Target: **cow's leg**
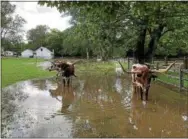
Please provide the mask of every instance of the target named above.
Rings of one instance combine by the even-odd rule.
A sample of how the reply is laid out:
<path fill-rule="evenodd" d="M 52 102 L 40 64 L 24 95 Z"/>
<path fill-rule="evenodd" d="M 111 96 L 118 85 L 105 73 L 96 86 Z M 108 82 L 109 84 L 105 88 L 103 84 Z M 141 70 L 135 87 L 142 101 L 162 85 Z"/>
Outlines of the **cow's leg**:
<path fill-rule="evenodd" d="M 145 93 L 146 97 L 147 102 L 148 100 L 148 95 L 150 86 L 148 86 Z"/>
<path fill-rule="evenodd" d="M 63 82 L 65 88 L 66 83 L 66 79 L 67 78 L 63 77 Z"/>
<path fill-rule="evenodd" d="M 72 85 L 72 82 L 73 80 L 71 76 L 69 77 L 70 79 L 70 85 Z"/>
<path fill-rule="evenodd" d="M 140 86 L 139 89 L 141 97 L 141 100 L 143 100 L 143 90 Z"/>
<path fill-rule="evenodd" d="M 136 86 L 134 84 L 132 85 L 133 93 L 136 93 Z"/>
<path fill-rule="evenodd" d="M 135 86 L 133 86 L 134 91 L 135 95 L 137 91 L 137 87 Z"/>
<path fill-rule="evenodd" d="M 70 82 L 70 77 L 67 78 L 67 84 L 69 88 Z"/>
<path fill-rule="evenodd" d="M 69 77 L 69 84 L 72 84 L 72 79 L 73 78 Z"/>

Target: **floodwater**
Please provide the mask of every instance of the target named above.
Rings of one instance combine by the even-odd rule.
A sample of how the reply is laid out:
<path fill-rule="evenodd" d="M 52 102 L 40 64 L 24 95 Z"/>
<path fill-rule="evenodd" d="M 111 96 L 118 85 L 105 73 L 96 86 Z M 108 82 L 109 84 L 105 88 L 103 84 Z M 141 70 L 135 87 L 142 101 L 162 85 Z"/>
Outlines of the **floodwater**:
<path fill-rule="evenodd" d="M 41 62 L 37 63 L 37 66 L 44 70 L 46 70 L 51 66 L 51 62 L 49 61 L 44 61 L 46 62 Z"/>
<path fill-rule="evenodd" d="M 2 90 L 2 137 L 28 137 L 32 138 L 37 137 L 72 137 L 70 138 L 99 137 L 157 137 L 188 137 L 188 129 L 187 96 L 183 95 L 183 96 L 153 82 L 149 95 L 149 101 L 146 103 L 141 101 L 139 97 L 131 92 L 131 83 L 125 77 L 107 76 L 99 76 L 88 74 L 83 75 L 79 75 L 77 78 L 73 78 L 72 87 L 63 87 L 61 81 L 57 81 L 53 78 L 37 80 L 29 80 L 12 85 Z"/>

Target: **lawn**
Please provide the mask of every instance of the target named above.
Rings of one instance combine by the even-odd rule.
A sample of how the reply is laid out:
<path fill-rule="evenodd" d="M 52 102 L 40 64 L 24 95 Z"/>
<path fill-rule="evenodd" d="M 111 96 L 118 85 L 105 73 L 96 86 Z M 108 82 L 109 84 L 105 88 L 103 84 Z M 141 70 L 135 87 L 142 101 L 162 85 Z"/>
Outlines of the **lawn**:
<path fill-rule="evenodd" d="M 159 79 L 163 81 L 174 85 L 179 86 L 179 81 L 180 83 L 179 79 L 175 79 L 167 75 L 169 75 L 174 76 L 179 78 L 179 73 L 175 72 L 168 72 L 168 74 L 163 74 L 159 75 Z M 188 88 L 188 81 L 186 81 L 184 80 L 184 87 L 187 88 Z M 184 74 L 183 77 L 185 79 L 188 79 L 188 74 Z"/>
<path fill-rule="evenodd" d="M 40 78 L 49 77 L 54 75 L 54 72 L 51 72 L 43 70 L 39 67 L 36 66 L 36 59 L 28 58 L 3 58 L 1 59 L 2 65 L 2 70 L 1 76 L 2 74 L 1 81 L 2 88 L 17 82 L 29 79 Z M 45 60 L 39 59 L 38 58 L 37 62 L 41 62 Z"/>
<path fill-rule="evenodd" d="M 46 78 L 52 76 L 54 76 L 56 72 L 51 72 L 43 70 L 39 67 L 36 66 L 36 60 L 37 59 L 29 58 L 2 58 L 2 76 L 1 80 L 2 84 L 2 88 L 17 82 L 29 79 L 40 78 Z M 79 74 L 80 73 L 82 74 L 87 72 L 91 74 L 96 74 L 100 75 L 113 74 L 115 73 L 115 63 L 109 62 L 95 62 L 91 60 L 83 60 L 79 63 L 75 64 L 75 72 Z M 37 61 L 40 62 L 41 62 L 45 60 L 39 59 Z M 127 68 L 126 63 L 123 63 L 124 67 Z"/>
<path fill-rule="evenodd" d="M 78 68 L 76 68 L 78 73 L 79 72 L 89 72 L 93 74 L 107 75 L 108 74 L 115 74 L 115 68 L 116 66 L 114 62 L 97 62 L 89 61 L 87 62 L 82 62 L 77 65 L 74 65 Z M 122 63 L 125 68 L 126 70 L 127 68 L 127 63 Z"/>
<path fill-rule="evenodd" d="M 159 79 L 170 84 L 172 84 L 178 86 L 179 86 L 179 81 L 180 83 L 179 78 L 179 70 L 178 72 L 179 67 L 178 66 L 180 65 L 176 65 L 176 67 L 174 68 L 175 67 L 171 68 L 176 70 L 174 72 L 170 71 L 169 70 L 167 74 L 161 74 L 159 75 Z M 156 62 L 159 62 L 159 66 L 160 68 L 163 64 L 164 66 L 164 61 L 156 61 L 155 62 L 156 65 Z M 186 81 L 184 80 L 184 87 L 187 88 L 188 88 L 188 81 Z M 185 79 L 188 79 L 188 74 L 185 74 L 184 72 L 183 77 Z M 182 60 L 175 60 L 180 62 L 177 62 L 177 64 L 180 63 L 182 63 Z M 174 76 L 178 78 L 179 79 L 172 78 L 171 76 Z M 170 76 L 168 76 L 169 74 Z"/>

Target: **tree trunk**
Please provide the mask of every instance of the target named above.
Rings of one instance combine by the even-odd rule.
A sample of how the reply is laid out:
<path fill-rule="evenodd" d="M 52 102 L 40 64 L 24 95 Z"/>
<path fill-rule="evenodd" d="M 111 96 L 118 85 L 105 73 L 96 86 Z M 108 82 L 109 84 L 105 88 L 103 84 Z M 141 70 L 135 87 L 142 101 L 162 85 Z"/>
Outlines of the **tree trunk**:
<path fill-rule="evenodd" d="M 87 61 L 89 58 L 89 52 L 87 47 L 86 49 Z"/>
<path fill-rule="evenodd" d="M 144 48 L 145 42 L 146 32 L 146 28 L 143 28 L 140 32 L 139 36 L 138 37 L 136 49 L 135 53 L 135 57 L 138 62 L 138 63 L 143 64 L 144 64 Z"/>
<path fill-rule="evenodd" d="M 160 37 L 163 35 L 161 34 L 164 28 L 164 26 L 163 25 L 159 25 L 159 27 L 153 31 L 151 37 L 150 41 L 148 45 L 148 50 L 146 54 L 145 55 L 146 60 L 147 62 L 151 62 L 152 60 L 152 58 L 154 55 L 155 50 L 157 46 L 157 42 L 158 44 Z"/>

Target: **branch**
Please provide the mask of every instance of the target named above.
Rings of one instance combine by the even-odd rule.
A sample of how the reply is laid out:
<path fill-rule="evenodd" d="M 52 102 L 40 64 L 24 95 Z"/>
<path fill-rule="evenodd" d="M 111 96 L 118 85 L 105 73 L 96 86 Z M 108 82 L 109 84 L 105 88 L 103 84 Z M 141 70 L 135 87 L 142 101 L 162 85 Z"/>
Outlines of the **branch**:
<path fill-rule="evenodd" d="M 167 30 L 161 33 L 161 37 L 162 36 L 166 33 L 170 31 L 174 31 L 174 29 L 167 29 Z"/>

